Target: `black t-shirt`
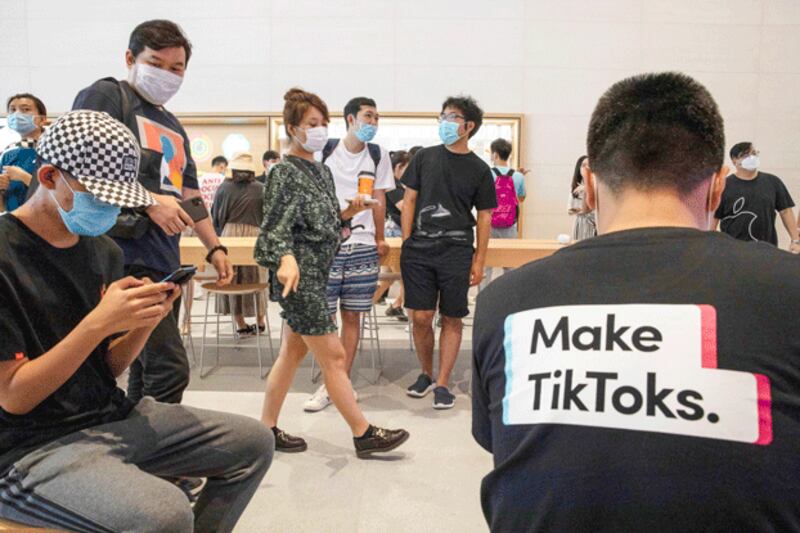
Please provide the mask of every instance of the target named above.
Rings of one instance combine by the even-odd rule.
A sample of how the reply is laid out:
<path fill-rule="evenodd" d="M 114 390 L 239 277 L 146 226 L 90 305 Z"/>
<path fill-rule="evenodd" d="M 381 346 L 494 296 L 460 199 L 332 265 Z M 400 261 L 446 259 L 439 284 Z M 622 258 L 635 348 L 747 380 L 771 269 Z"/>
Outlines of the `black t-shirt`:
<path fill-rule="evenodd" d="M 399 203 L 403 200 L 404 194 L 404 188 L 402 182 L 395 180 L 395 188 L 386 192 L 386 216 L 389 218 L 399 227 L 401 226 L 401 212 L 397 205 Z"/>
<path fill-rule="evenodd" d="M 471 234 L 476 222 L 472 212 L 473 208 L 480 210 L 491 209 L 497 207 L 493 175 L 489 166 L 474 153 L 456 154 L 447 149 L 443 144 L 421 149 L 411 161 L 402 178 L 403 185 L 418 191 L 414 218 L 413 231 L 434 235 L 440 232 L 460 231 Z"/>
<path fill-rule="evenodd" d="M 779 177 L 771 174 L 759 172 L 753 180 L 744 180 L 732 175 L 728 176 L 720 205 L 715 214 L 715 218 L 720 219 L 720 226 L 722 231 L 740 240 L 749 241 L 764 241 L 777 246 L 778 241 L 775 225 L 776 213 L 795 205 L 787 189 Z"/>
<path fill-rule="evenodd" d="M 32 360 L 44 354 L 70 333 L 99 302 L 106 287 L 123 275 L 123 257 L 119 248 L 107 237 L 82 237 L 75 246 L 65 249 L 55 248 L 33 232 L 13 215 L 0 216 L 0 340 L 0 362 L 27 357 Z M 123 419 L 133 407 L 117 384 L 105 361 L 108 344 L 107 338 L 89 356 L 70 379 L 30 412 L 24 415 L 13 415 L 0 408 L 0 472 L 4 472 L 16 461 L 32 450 L 69 433 L 100 424 Z"/>
<path fill-rule="evenodd" d="M 136 128 L 134 132 L 142 148 L 161 154 L 160 194 L 182 198 L 182 188 L 199 189 L 195 164 L 192 158 L 188 136 L 177 118 L 164 108 L 153 105 L 131 91 L 130 108 L 136 115 Z M 116 239 L 123 251 L 126 265 L 139 265 L 165 273 L 172 272 L 180 266 L 179 235 L 167 236 L 160 227 L 151 222 L 147 233 L 140 239 Z M 120 87 L 114 80 L 102 79 L 79 92 L 73 104 L 72 109 L 88 109 L 105 112 L 123 123 Z"/>
<path fill-rule="evenodd" d="M 720 233 L 676 228 L 653 228 L 617 232 L 582 241 L 501 277 L 479 294 L 474 326 L 473 434 L 478 443 L 494 454 L 494 468 L 482 481 L 481 496 L 484 513 L 493 531 L 800 531 L 800 331 L 796 326 L 800 310 L 800 258 L 765 244 L 742 243 Z"/>

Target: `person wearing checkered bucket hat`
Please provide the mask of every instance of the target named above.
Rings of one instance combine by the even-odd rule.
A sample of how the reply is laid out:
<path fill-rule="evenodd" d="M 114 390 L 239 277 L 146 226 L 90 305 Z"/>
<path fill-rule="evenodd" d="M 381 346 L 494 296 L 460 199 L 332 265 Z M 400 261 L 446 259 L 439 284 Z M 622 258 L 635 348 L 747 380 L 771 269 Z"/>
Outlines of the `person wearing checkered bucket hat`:
<path fill-rule="evenodd" d="M 270 465 L 274 448 L 273 434 L 255 419 L 159 402 L 149 397 L 134 402 L 115 382 L 137 356 L 156 327 L 171 310 L 181 291 L 178 286 L 125 275 L 122 250 L 104 234 L 115 222 L 120 209 L 151 206 L 153 198 L 136 180 L 141 152 L 134 136 L 124 125 L 102 112 L 75 111 L 65 114 L 42 135 L 37 146 L 41 164 L 37 174 L 40 185 L 29 201 L 12 213 L 0 216 L 0 361 L 0 517 L 35 526 L 78 531 L 231 531 Z M 193 508 L 185 494 L 168 479 L 204 476 L 208 479 Z"/>
<path fill-rule="evenodd" d="M 209 251 L 207 259 L 219 274 L 218 284 L 229 284 L 233 277 L 233 270 L 224 248 L 214 230 L 210 217 L 195 223 L 179 205 L 180 200 L 200 196 L 196 165 L 192 158 L 188 137 L 177 118 L 163 106 L 180 89 L 191 55 L 191 44 L 179 26 L 169 20 L 151 20 L 139 24 L 131 33 L 126 53 L 127 79 L 102 78 L 79 92 L 72 108 L 104 111 L 127 126 L 133 133 L 141 149 L 141 161 L 137 179 L 154 201 L 133 214 L 126 211 L 109 233 L 123 250 L 126 273 L 141 278 L 162 279 L 180 267 L 179 241 L 181 232 L 191 226 Z M 153 332 L 140 356 L 131 366 L 128 382 L 128 395 L 135 401 L 147 396 L 169 403 L 180 403 L 183 392 L 188 385 L 190 368 L 178 325 L 180 305 L 176 304 L 174 309 Z M 123 221 L 134 222 L 124 231 Z"/>

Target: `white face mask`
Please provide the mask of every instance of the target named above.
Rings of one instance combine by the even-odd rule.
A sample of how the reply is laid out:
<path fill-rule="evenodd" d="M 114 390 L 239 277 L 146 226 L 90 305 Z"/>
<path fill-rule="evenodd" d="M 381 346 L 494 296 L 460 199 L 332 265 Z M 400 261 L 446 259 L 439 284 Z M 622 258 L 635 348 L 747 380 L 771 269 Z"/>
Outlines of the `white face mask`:
<path fill-rule="evenodd" d="M 314 153 L 323 150 L 328 140 L 328 129 L 324 125 L 312 128 L 297 128 L 304 130 L 306 135 L 306 141 L 302 142 L 299 138 L 295 137 L 299 144 L 308 152 Z"/>
<path fill-rule="evenodd" d="M 134 63 L 129 72 L 128 81 L 145 100 L 155 105 L 163 105 L 177 93 L 181 86 L 184 77 L 182 77 L 163 69 L 140 63 Z"/>
<path fill-rule="evenodd" d="M 760 163 L 759 156 L 755 155 L 750 155 L 742 160 L 740 164 L 743 169 L 752 171 L 758 169 Z"/>

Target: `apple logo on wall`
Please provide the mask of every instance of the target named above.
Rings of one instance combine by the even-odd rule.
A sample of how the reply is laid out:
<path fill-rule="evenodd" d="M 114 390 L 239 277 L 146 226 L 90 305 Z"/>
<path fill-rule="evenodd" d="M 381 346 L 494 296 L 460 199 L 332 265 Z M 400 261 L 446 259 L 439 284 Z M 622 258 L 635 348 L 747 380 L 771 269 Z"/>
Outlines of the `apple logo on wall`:
<path fill-rule="evenodd" d="M 744 217 L 743 221 L 747 221 L 747 217 L 751 217 L 748 226 L 748 234 L 753 241 L 759 241 L 753 234 L 753 225 L 758 216 L 754 212 L 744 210 L 745 198 L 740 196 L 734 203 L 733 210 L 733 214 L 723 218 L 722 220 L 728 220 L 732 221 L 737 218 Z"/>

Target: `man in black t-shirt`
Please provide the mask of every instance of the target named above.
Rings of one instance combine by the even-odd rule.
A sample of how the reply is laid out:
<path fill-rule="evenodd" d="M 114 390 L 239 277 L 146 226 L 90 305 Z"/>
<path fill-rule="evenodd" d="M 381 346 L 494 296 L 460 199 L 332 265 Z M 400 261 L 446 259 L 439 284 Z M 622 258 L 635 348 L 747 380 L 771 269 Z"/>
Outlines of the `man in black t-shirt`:
<path fill-rule="evenodd" d="M 256 180 L 265 185 L 266 185 L 269 172 L 272 166 L 280 162 L 280 154 L 276 151 L 272 150 L 268 150 L 263 153 L 262 158 L 262 164 L 264 169 L 264 173 L 260 175 L 256 176 Z"/>
<path fill-rule="evenodd" d="M 218 284 L 229 284 L 234 274 L 225 247 L 221 245 L 209 217 L 194 224 L 191 218 L 179 205 L 180 200 L 200 196 L 195 164 L 191 156 L 188 136 L 175 116 L 164 108 L 164 104 L 180 89 L 191 54 L 191 44 L 177 24 L 167 20 L 151 20 L 138 25 L 131 34 L 125 56 L 128 73 L 127 82 L 105 77 L 79 92 L 73 104 L 73 109 L 89 109 L 106 112 L 130 128 L 142 148 L 143 157 L 139 179 L 156 202 L 146 208 L 146 230 L 141 237 L 123 238 L 117 233 L 111 232 L 124 254 L 126 274 L 139 278 L 161 279 L 180 267 L 179 239 L 182 231 L 189 225 L 209 251 L 208 260 L 219 274 Z M 179 403 L 189 382 L 189 365 L 177 322 L 180 305 L 176 305 L 174 309 L 153 332 L 140 356 L 131 366 L 128 383 L 128 395 L 136 401 L 145 396 L 151 396 L 160 402 Z"/>
<path fill-rule="evenodd" d="M 556 531 L 800 531 L 800 334 L 794 324 L 800 312 L 800 263 L 796 257 L 765 244 L 741 242 L 710 229 L 725 183 L 724 126 L 716 104 L 706 89 L 682 73 L 643 74 L 617 83 L 601 97 L 591 118 L 587 141 L 589 166 L 584 172 L 588 207 L 596 209 L 599 236 L 573 245 L 501 277 L 479 294 L 474 325 L 473 436 L 494 457 L 494 469 L 482 480 L 481 497 L 484 514 L 493 532 Z"/>
<path fill-rule="evenodd" d="M 468 141 L 481 127 L 483 112 L 471 97 L 450 97 L 443 103 L 439 123 L 439 134 L 443 144 L 422 149 L 412 159 L 402 178 L 405 188 L 401 218 L 403 243 L 401 255 L 401 270 L 405 289 L 406 307 L 413 310 L 413 331 L 416 350 L 422 369 L 417 381 L 406 390 L 409 396 L 423 398 L 433 389 L 435 409 L 448 409 L 454 407 L 455 397 L 448 389 L 449 381 L 460 348 L 462 332 L 462 318 L 468 314 L 468 289 L 481 282 L 491 223 L 491 209 L 497 206 L 492 172 L 486 163 L 469 149 Z M 437 379 L 433 381 L 433 357 L 434 343 L 433 320 L 437 303 L 442 320 L 440 343 L 440 367 Z M 478 210 L 477 231 L 477 249 L 473 251 L 475 219 L 472 214 L 472 208 Z"/>
<path fill-rule="evenodd" d="M 763 241 L 777 246 L 778 240 L 775 228 L 775 214 L 778 213 L 790 237 L 790 250 L 794 253 L 800 252 L 800 243 L 796 221 L 792 210 L 794 203 L 782 180 L 778 176 L 758 171 L 760 153 L 751 142 L 739 142 L 730 149 L 730 156 L 736 171 L 727 177 L 725 190 L 719 207 L 714 214 L 716 224 L 721 222 L 721 231 L 741 240 L 748 241 Z"/>
<path fill-rule="evenodd" d="M 0 216 L 0 367 L 0 517 L 36 526 L 79 531 L 191 531 L 231 531 L 269 466 L 274 448 L 272 433 L 250 418 L 159 403 L 148 397 L 137 403 L 116 386 L 116 379 L 139 354 L 153 330 L 170 311 L 181 290 L 172 284 L 123 276 L 123 255 L 117 244 L 103 235 L 115 222 L 121 208 L 147 207 L 153 199 L 136 180 L 140 150 L 131 132 L 107 114 L 93 111 L 75 111 L 65 114 L 42 135 L 37 146 L 39 187 L 30 200 L 12 214 Z M 185 493 L 164 478 L 178 476 L 209 477 L 193 511 Z"/>

